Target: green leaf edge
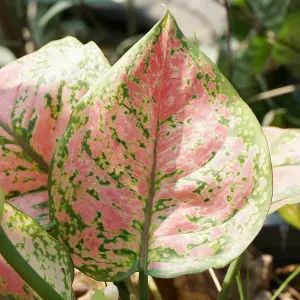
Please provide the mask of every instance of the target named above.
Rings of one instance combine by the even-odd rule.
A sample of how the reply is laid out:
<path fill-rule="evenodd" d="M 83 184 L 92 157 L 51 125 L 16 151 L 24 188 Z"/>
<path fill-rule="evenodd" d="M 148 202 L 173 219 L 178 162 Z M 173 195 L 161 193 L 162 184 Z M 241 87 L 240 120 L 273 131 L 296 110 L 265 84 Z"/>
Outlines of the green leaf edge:
<path fill-rule="evenodd" d="M 13 244 L 7 236 L 2 227 L 0 225 L 0 253 L 11 267 L 15 270 L 18 274 L 37 294 L 45 300 L 64 300 L 61 295 L 56 292 L 27 262 L 23 257 L 17 250 Z M 36 225 L 48 235 L 48 233 L 33 219 L 32 219 Z M 72 271 L 71 277 L 73 282 L 74 278 L 74 272 L 73 268 L 70 268 Z M 11 206 L 14 210 L 18 210 L 7 203 L 5 205 Z M 49 237 L 57 242 L 55 243 L 60 243 L 51 236 Z M 70 257 L 69 259 L 69 263 L 72 264 Z M 25 215 L 29 217 L 26 213 Z M 0 196 L 1 199 L 1 193 Z M 1 208 L 0 211 L 1 214 Z"/>
<path fill-rule="evenodd" d="M 5 199 L 4 197 L 4 193 L 1 187 L 0 188 L 0 223 L 1 221 L 3 216 L 4 208 Z"/>

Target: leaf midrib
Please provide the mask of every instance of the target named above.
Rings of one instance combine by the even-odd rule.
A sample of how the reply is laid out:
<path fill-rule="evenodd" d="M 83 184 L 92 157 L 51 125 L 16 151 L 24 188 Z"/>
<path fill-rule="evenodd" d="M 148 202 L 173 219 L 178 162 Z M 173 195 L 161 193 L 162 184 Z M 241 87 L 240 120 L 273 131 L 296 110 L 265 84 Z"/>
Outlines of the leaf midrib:
<path fill-rule="evenodd" d="M 49 166 L 45 160 L 28 145 L 22 138 L 17 135 L 11 130 L 7 124 L 0 119 L 0 127 L 2 127 L 9 135 L 13 137 L 13 138 L 22 149 L 38 164 L 41 169 L 47 173 L 49 172 Z"/>

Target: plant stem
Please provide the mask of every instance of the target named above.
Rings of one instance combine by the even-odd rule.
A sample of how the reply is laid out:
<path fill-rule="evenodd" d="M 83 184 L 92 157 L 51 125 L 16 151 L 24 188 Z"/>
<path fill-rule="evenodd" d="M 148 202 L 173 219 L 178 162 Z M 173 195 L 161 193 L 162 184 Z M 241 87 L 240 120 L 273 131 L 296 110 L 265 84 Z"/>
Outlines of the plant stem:
<path fill-rule="evenodd" d="M 241 254 L 238 258 L 231 263 L 224 279 L 221 291 L 219 295 L 218 296 L 217 300 L 227 300 L 233 284 L 235 280 L 236 276 L 241 264 L 243 258 L 243 254 Z"/>
<path fill-rule="evenodd" d="M 239 270 L 237 275 L 236 278 L 237 283 L 240 297 L 241 300 L 244 300 L 244 296 L 242 282 L 241 277 L 240 270 Z"/>
<path fill-rule="evenodd" d="M 249 252 L 250 251 L 246 250 L 246 262 L 247 268 L 246 283 L 247 290 L 246 297 L 247 300 L 250 300 L 250 281 L 249 266 Z"/>
<path fill-rule="evenodd" d="M 217 277 L 213 269 L 214 268 L 209 268 L 209 270 L 208 270 L 216 287 L 219 293 L 221 290 L 221 286 Z"/>
<path fill-rule="evenodd" d="M 119 293 L 120 299 L 123 300 L 130 300 L 130 295 L 127 288 L 125 282 L 123 281 L 119 281 L 121 282 L 114 282 L 114 285 L 117 286 Z"/>
<path fill-rule="evenodd" d="M 145 271 L 141 269 L 139 273 L 139 300 L 148 300 L 148 276 Z"/>
<path fill-rule="evenodd" d="M 300 272 L 300 266 L 298 266 L 295 270 L 281 285 L 277 290 L 273 296 L 272 296 L 271 300 L 275 300 L 284 289 L 286 288 L 290 281 L 294 279 Z"/>
<path fill-rule="evenodd" d="M 148 279 L 149 288 L 153 295 L 155 299 L 156 300 L 163 300 L 163 299 L 156 284 L 154 280 L 150 275 Z"/>

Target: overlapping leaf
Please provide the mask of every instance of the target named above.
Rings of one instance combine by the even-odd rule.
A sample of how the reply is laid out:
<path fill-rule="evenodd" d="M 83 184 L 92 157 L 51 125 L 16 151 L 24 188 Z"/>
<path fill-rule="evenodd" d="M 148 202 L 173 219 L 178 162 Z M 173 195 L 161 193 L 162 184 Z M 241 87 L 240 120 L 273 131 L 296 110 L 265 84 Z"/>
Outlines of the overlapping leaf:
<path fill-rule="evenodd" d="M 73 108 L 81 97 L 85 94 L 90 87 L 109 67 L 108 63 L 99 49 L 94 43 L 83 45 L 74 38 L 66 38 L 51 43 L 34 53 L 26 56 L 12 63 L 0 70 L 0 106 L 4 109 L 0 109 L 0 184 L 3 188 L 9 203 L 17 207 L 33 217 L 46 227 L 49 222 L 48 211 L 48 197 L 47 192 L 48 166 L 58 139 L 63 134 Z"/>
<path fill-rule="evenodd" d="M 27 289 L 27 285 L 42 299 L 47 299 L 66 300 L 74 298 L 72 290 L 72 282 L 74 277 L 73 270 L 73 265 L 65 247 L 58 242 L 45 231 L 37 222 L 27 215 L 5 203 L 4 206 L 4 212 L 0 228 L 0 252 L 4 258 L 15 271 L 14 273 L 3 260 L 0 265 L 0 276 L 3 287 L 4 293 L 9 293 L 14 295 L 18 294 L 22 297 L 28 295 L 29 299 L 33 296 L 29 289 Z M 21 277 L 20 279 L 17 274 Z"/>
<path fill-rule="evenodd" d="M 182 274 L 202 271 L 210 267 L 221 267 L 237 257 L 249 244 L 260 230 L 270 206 L 272 190 L 272 174 L 267 144 L 259 124 L 249 108 L 206 56 L 184 37 L 171 14 L 167 13 L 165 17 L 115 65 L 102 78 L 76 106 L 66 131 L 59 143 L 52 161 L 50 178 L 51 212 L 57 236 L 67 245 L 76 266 L 85 273 L 99 280 L 115 280 L 124 278 L 135 270 L 144 269 L 148 274 L 160 277 L 170 277 Z"/>
<path fill-rule="evenodd" d="M 29 286 L 25 282 L 4 259 L 0 254 L 0 299 L 6 299 L 29 300 L 34 300 L 39 298 L 35 295 Z"/>
<path fill-rule="evenodd" d="M 287 204 L 292 204 L 300 202 L 300 147 L 299 149 L 300 141 L 300 129 L 282 129 L 274 127 L 264 127 L 263 129 L 269 144 L 273 170 L 273 195 L 272 204 L 269 214 L 277 210 L 281 207 Z"/>

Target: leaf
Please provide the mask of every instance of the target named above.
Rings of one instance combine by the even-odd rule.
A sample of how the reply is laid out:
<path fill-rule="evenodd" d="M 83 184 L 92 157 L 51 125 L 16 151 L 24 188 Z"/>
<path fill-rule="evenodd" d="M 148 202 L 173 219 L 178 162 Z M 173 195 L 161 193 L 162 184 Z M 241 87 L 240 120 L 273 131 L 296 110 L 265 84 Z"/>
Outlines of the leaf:
<path fill-rule="evenodd" d="M 300 203 L 292 205 L 286 205 L 280 208 L 278 212 L 285 221 L 296 228 L 300 230 Z"/>
<path fill-rule="evenodd" d="M 4 259 L 0 254 L 0 299 L 8 299 L 29 300 L 33 300 L 37 299 L 37 297 L 30 288 L 25 282 L 14 270 Z"/>
<path fill-rule="evenodd" d="M 281 28 L 281 26 L 283 23 L 289 6 L 290 0 L 247 0 L 249 7 L 251 7 L 256 16 L 260 19 L 261 23 L 268 29 L 276 31 Z"/>
<path fill-rule="evenodd" d="M 119 293 L 117 288 L 115 285 L 111 284 L 112 285 L 109 285 L 103 289 L 99 290 L 97 290 L 94 294 L 92 298 L 92 300 L 118 300 L 119 298 Z"/>
<path fill-rule="evenodd" d="M 4 194 L 2 189 L 0 186 L 0 222 L 1 222 L 3 214 L 4 206 L 5 199 L 4 198 Z"/>
<path fill-rule="evenodd" d="M 300 186 L 299 182 L 300 170 L 300 150 L 299 146 L 300 138 L 300 129 L 282 129 L 274 127 L 264 127 L 263 130 L 269 145 L 273 169 L 273 194 L 272 205 L 269 213 L 272 213 L 281 207 L 287 204 L 292 204 L 300 202 Z"/>
<path fill-rule="evenodd" d="M 285 127 L 287 122 L 286 117 L 287 111 L 288 110 L 284 108 L 280 108 L 278 109 L 270 110 L 265 116 L 262 123 L 262 126 L 268 126 L 281 127 Z"/>
<path fill-rule="evenodd" d="M 232 83 L 237 90 L 245 100 L 258 93 L 262 91 L 255 75 L 262 72 L 270 56 L 271 48 L 268 42 L 266 37 L 260 36 L 255 36 L 238 44 L 237 40 L 232 40 L 232 44 L 237 46 L 233 46 L 234 54 L 233 56 L 234 58 L 232 63 L 234 67 L 233 72 L 231 78 Z M 226 40 L 223 40 L 221 44 L 218 62 L 218 65 L 223 72 L 227 75 L 227 51 Z"/>
<path fill-rule="evenodd" d="M 49 217 L 47 186 L 49 164 L 58 140 L 64 132 L 73 108 L 90 87 L 109 67 L 108 63 L 102 53 L 94 43 L 83 45 L 77 40 L 73 38 L 66 38 L 48 44 L 36 52 L 26 56 L 12 63 L 0 70 L 0 106 L 5 108 L 0 111 L 0 184 L 3 188 L 8 202 L 38 220 L 45 228 L 50 226 Z"/>
<path fill-rule="evenodd" d="M 66 248 L 48 234 L 35 220 L 6 203 L 5 202 L 3 218 L 1 222 L 0 233 L 0 252 L 4 258 L 26 283 L 43 299 L 50 299 L 63 300 L 74 299 L 72 288 L 72 282 L 74 278 L 74 271 L 72 263 Z"/>
<path fill-rule="evenodd" d="M 49 187 L 53 228 L 59 239 L 67 245 L 75 266 L 88 275 L 98 280 L 120 281 L 139 269 L 146 270 L 150 276 L 170 277 L 203 271 L 210 267 L 222 267 L 242 253 L 262 227 L 270 204 L 272 189 L 271 167 L 267 144 L 259 124 L 254 115 L 225 78 L 202 52 L 183 36 L 170 12 L 156 24 L 153 29 L 121 58 L 75 107 L 65 133 L 58 144 L 50 168 Z"/>
<path fill-rule="evenodd" d="M 300 11 L 296 11 L 288 16 L 280 32 L 276 43 L 273 48 L 272 55 L 276 62 L 281 65 L 285 66 L 292 74 L 298 78 L 300 78 L 300 43 L 299 39 L 300 29 Z"/>

